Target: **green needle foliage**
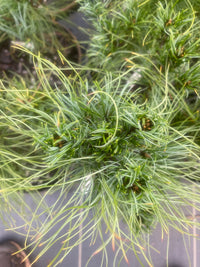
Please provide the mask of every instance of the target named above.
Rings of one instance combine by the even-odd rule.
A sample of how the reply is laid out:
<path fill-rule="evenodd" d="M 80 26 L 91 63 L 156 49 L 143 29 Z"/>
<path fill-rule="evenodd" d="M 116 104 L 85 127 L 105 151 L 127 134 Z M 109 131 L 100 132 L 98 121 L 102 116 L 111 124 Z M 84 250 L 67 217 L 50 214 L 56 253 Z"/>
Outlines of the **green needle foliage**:
<path fill-rule="evenodd" d="M 183 0 L 173 1 L 156 1 L 151 0 L 125 1 L 96 1 L 81 0 L 82 7 L 81 8 L 88 18 L 94 29 L 91 37 L 90 47 L 88 51 L 88 55 L 91 66 L 97 66 L 97 61 L 101 68 L 108 70 L 115 71 L 124 70 L 126 60 L 131 58 L 133 53 L 141 56 L 134 57 L 132 65 L 136 64 L 139 69 L 145 67 L 149 70 L 153 70 L 155 65 L 163 75 L 168 76 L 168 81 L 175 89 L 178 92 L 182 91 L 189 102 L 193 104 L 198 101 L 198 108 L 200 95 L 199 86 L 200 73 L 199 68 L 200 45 L 199 30 L 200 25 L 199 14 L 199 6 L 196 1 Z M 138 82 L 143 84 L 143 76 Z M 148 86 L 151 90 L 152 85 L 148 84 L 142 87 Z"/>
<path fill-rule="evenodd" d="M 199 65 L 200 47 L 199 28 L 200 24 L 199 9 L 198 1 L 181 0 L 175 1 L 156 1 L 151 0 L 125 1 L 96 1 L 80 0 L 81 5 L 81 9 L 87 17 L 93 27 L 88 55 L 89 60 L 88 64 L 93 67 L 98 66 L 105 70 L 109 70 L 115 75 L 121 75 L 121 73 L 128 73 L 127 81 L 132 82 L 133 88 L 141 88 L 143 91 L 143 98 L 153 99 L 155 94 L 157 95 L 160 90 L 160 100 L 167 98 L 173 102 L 179 95 L 179 110 L 174 119 L 172 124 L 177 124 L 181 122 L 182 127 L 187 127 L 195 124 L 198 129 L 200 121 L 199 113 L 200 101 L 199 81 L 200 77 Z M 168 89 L 163 93 L 160 89 L 160 83 Z M 199 134 L 195 134 L 197 143 L 199 144 Z M 131 72 L 127 72 L 127 69 L 132 70 L 132 76 Z"/>
<path fill-rule="evenodd" d="M 49 266 L 58 266 L 57 256 L 61 254 L 63 259 L 74 247 L 87 238 L 91 238 L 93 243 L 98 233 L 102 238 L 102 225 L 105 225 L 110 234 L 106 240 L 102 240 L 102 245 L 93 255 L 101 251 L 106 254 L 106 247 L 111 240 L 113 249 L 117 246 L 128 263 L 127 250 L 132 249 L 139 261 L 139 253 L 143 256 L 148 264 L 152 264 L 149 256 L 144 253 L 143 245 L 150 246 L 144 235 L 159 221 L 163 231 L 168 232 L 170 226 L 185 234 L 189 234 L 189 229 L 194 224 L 199 227 L 198 223 L 190 220 L 184 213 L 186 206 L 198 209 L 193 203 L 200 201 L 200 186 L 194 181 L 199 181 L 200 173 L 200 162 L 199 147 L 195 142 L 195 133 L 199 131 L 195 123 L 183 128 L 181 122 L 173 125 L 173 120 L 178 113 L 181 101 L 181 94 L 172 101 L 167 96 L 167 81 L 163 82 L 164 77 L 156 82 L 160 91 L 154 91 L 154 97 L 143 100 L 143 89 L 133 89 L 125 77 L 132 72 L 132 68 L 117 78 L 113 78 L 112 74 L 98 74 L 100 78 L 93 81 L 88 80 L 83 70 L 80 75 L 74 68 L 76 75 L 72 77 L 67 77 L 54 65 L 48 61 L 33 55 L 39 81 L 37 85 L 31 87 L 28 82 L 15 80 L 2 84 L 1 99 L 0 131 L 2 132 L 1 149 L 2 160 L 1 169 L 1 178 L 7 186 L 2 187 L 2 198 L 16 190 L 32 190 L 48 188 L 47 194 L 57 190 L 61 190 L 57 203 L 53 204 L 46 212 L 51 220 L 47 220 L 35 229 L 31 224 L 37 217 L 35 213 L 29 227 L 27 238 L 31 232 L 35 230 L 30 244 L 35 248 L 39 245 L 44 247 L 38 257 L 42 256 L 56 241 L 62 242 L 59 254 L 53 259 Z M 52 73 L 60 79 L 60 86 L 51 84 L 49 77 Z M 62 225 L 58 231 L 49 237 L 47 235 L 60 221 Z M 60 200 L 63 204 L 66 197 L 73 188 L 73 193 L 65 205 L 58 205 Z M 83 230 L 82 240 L 78 237 L 80 226 L 83 222 Z M 14 187 L 12 183 L 13 179 L 21 181 Z M 62 229 L 66 229 L 64 234 L 60 235 Z M 78 241 L 71 242 L 76 236 Z M 38 205 L 38 210 L 42 202 L 42 199 Z M 107 263 L 102 261 L 102 266 Z"/>
<path fill-rule="evenodd" d="M 65 32 L 57 24 L 56 20 L 64 18 L 66 19 L 66 12 L 70 13 L 69 12 L 72 7 L 72 1 L 54 1 L 32 0 L 1 0 L 0 3 L 1 8 L 0 13 L 0 40 L 2 41 L 9 38 L 11 40 L 15 42 L 24 42 L 24 45 L 31 49 L 36 51 L 40 50 L 44 50 L 48 51 L 52 46 L 61 49 L 61 45 L 55 32 Z"/>

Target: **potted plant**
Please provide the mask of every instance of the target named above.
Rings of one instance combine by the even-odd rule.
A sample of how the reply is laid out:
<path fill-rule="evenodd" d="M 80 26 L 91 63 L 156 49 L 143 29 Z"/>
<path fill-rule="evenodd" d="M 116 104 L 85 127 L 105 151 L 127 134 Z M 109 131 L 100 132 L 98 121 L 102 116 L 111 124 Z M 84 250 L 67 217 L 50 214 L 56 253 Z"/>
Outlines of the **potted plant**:
<path fill-rule="evenodd" d="M 160 223 L 163 232 L 168 232 L 169 227 L 173 227 L 182 233 L 189 234 L 189 228 L 195 225 L 198 229 L 200 225 L 185 214 L 185 206 L 198 210 L 195 204 L 200 202 L 199 185 L 200 164 L 199 145 L 199 108 L 200 104 L 198 84 L 199 80 L 199 39 L 197 30 L 199 26 L 199 17 L 195 10 L 195 3 L 186 1 L 168 2 L 160 1 L 157 5 L 152 1 L 96 1 L 80 0 L 81 7 L 92 21 L 95 27 L 88 51 L 88 64 L 75 69 L 60 52 L 61 61 L 70 65 L 74 75 L 68 77 L 53 63 L 31 52 L 37 75 L 36 84 L 24 79 L 4 80 L 1 85 L 1 104 L 0 129 L 2 136 L 0 149 L 2 157 L 1 178 L 5 185 L 2 196 L 3 200 L 14 191 L 32 191 L 46 188 L 46 195 L 60 188 L 58 201 L 40 214 L 47 213 L 47 220 L 35 229 L 32 224 L 39 216 L 35 212 L 29 226 L 28 234 L 35 230 L 28 246 L 32 246 L 32 251 L 39 246 L 43 248 L 38 257 L 42 256 L 56 241 L 60 241 L 60 250 L 57 256 L 51 260 L 50 266 L 57 266 L 61 261 L 77 245 L 87 238 L 94 240 L 97 234 L 102 238 L 102 223 L 110 234 L 92 256 L 102 251 L 106 254 L 106 247 L 110 242 L 114 251 L 117 246 L 128 263 L 127 251 L 131 248 L 142 265 L 141 254 L 148 265 L 152 266 L 151 257 L 144 252 L 143 245 L 150 246 L 145 237 L 156 224 Z M 62 221 L 62 225 L 54 235 L 48 238 L 48 232 Z M 52 73 L 59 81 L 59 89 L 49 78 Z M 72 188 L 74 193 L 64 205 L 64 200 Z M 43 198 L 38 201 L 37 212 L 42 204 Z M 78 237 L 82 225 L 82 238 Z M 67 229 L 64 234 L 59 235 L 63 229 Z M 89 215 L 90 221 L 84 225 Z M 76 236 L 78 241 L 71 243 Z M 29 52 L 24 47 L 22 51 Z M 62 204 L 58 206 L 59 199 Z"/>

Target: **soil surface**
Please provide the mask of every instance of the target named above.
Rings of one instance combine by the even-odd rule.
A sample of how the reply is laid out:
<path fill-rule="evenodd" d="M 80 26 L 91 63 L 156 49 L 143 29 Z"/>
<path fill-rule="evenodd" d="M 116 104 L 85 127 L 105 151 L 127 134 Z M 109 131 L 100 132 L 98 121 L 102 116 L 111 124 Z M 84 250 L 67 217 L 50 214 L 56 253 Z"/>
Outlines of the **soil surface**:
<path fill-rule="evenodd" d="M 26 72 L 26 68 L 30 69 L 31 70 L 33 66 L 30 62 L 28 55 L 19 51 L 15 50 L 12 48 L 11 47 L 11 40 L 7 39 L 0 45 L 0 75 L 2 78 L 3 74 L 4 73 L 5 73 L 9 76 L 13 76 L 12 75 L 11 73 L 15 73 L 20 74 L 22 75 L 25 70 Z"/>
<path fill-rule="evenodd" d="M 11 77 L 16 74 L 23 76 L 30 72 L 32 73 L 34 66 L 31 59 L 30 55 L 27 54 L 17 49 L 13 48 L 13 44 L 12 40 L 8 39 L 0 44 L 0 78 L 3 78 L 5 74 L 7 77 Z M 62 33 L 56 33 L 62 48 L 61 51 L 67 59 L 76 63 L 80 63 L 80 59 L 81 55 L 80 48 L 76 39 L 74 35 L 70 32 L 63 36 Z M 56 49 L 53 48 L 49 49 L 49 44 L 47 47 L 46 52 L 42 53 L 42 57 L 47 59 L 54 63 L 57 66 L 62 68 L 67 67 L 67 62 L 64 66 L 57 53 Z M 53 52 L 48 52 L 51 50 Z M 48 37 L 47 40 L 48 43 Z"/>

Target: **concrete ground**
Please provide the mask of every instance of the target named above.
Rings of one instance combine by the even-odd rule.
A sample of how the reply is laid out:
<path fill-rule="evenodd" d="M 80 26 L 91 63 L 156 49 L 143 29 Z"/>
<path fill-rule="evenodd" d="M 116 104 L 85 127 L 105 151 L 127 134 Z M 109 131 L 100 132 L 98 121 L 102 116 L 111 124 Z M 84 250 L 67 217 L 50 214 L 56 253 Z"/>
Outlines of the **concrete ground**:
<path fill-rule="evenodd" d="M 150 244 L 158 250 L 156 251 L 152 251 L 151 256 L 152 254 L 153 267 L 166 267 L 168 261 L 169 267 L 200 267 L 200 240 L 192 237 L 183 237 L 182 234 L 172 229 L 170 230 L 169 234 L 164 233 L 163 240 L 161 233 L 160 227 L 158 224 L 150 237 Z M 101 243 L 100 238 L 97 238 L 96 244 L 90 247 L 90 240 L 84 241 L 82 245 L 72 250 L 68 256 L 57 266 L 66 267 L 70 266 L 77 267 L 85 267 L 88 260 Z M 0 241 L 7 239 L 17 240 L 22 246 L 23 244 L 28 230 L 27 227 L 22 227 L 21 230 L 16 228 L 25 223 L 25 218 L 21 218 L 16 214 L 12 214 L 16 230 L 8 231 L 6 224 L 7 213 L 4 214 L 5 222 L 0 222 Z M 52 259 L 56 256 L 59 249 L 62 244 L 60 240 L 52 247 L 48 251 L 32 265 L 35 267 L 47 267 L 51 259 Z M 123 258 L 119 267 L 141 267 L 133 252 L 129 251 L 127 257 L 129 261 L 129 266 Z M 113 252 L 111 243 L 107 246 L 108 260 L 108 267 L 112 267 L 115 255 L 117 251 Z M 94 256 L 88 265 L 90 267 L 101 266 L 102 254 L 100 253 Z M 33 212 L 36 210 L 36 205 L 33 197 L 28 194 L 25 194 L 25 199 L 27 204 Z M 46 202 L 50 207 L 58 198 L 59 192 L 56 192 L 46 198 Z M 32 262 L 39 254 L 42 248 L 43 247 L 38 247 L 33 253 L 30 258 Z M 58 223 L 53 230 L 49 232 L 47 238 L 52 235 L 62 227 L 62 223 Z M 191 235 L 196 235 L 198 233 L 196 228 L 191 228 Z M 47 217 L 44 213 L 41 218 L 44 223 Z M 117 256 L 117 262 L 119 264 L 121 255 Z M 59 236 L 65 233 L 65 227 L 61 232 Z M 146 262 L 143 267 L 149 266 Z M 29 213 L 29 221 L 31 217 L 31 213 Z M 105 261 L 102 266 L 106 266 Z M 103 235 L 106 236 L 106 235 L 103 230 Z M 29 238 L 28 243 L 32 241 Z M 45 191 L 40 194 L 44 195 Z M 51 219 L 49 218 L 46 223 Z"/>

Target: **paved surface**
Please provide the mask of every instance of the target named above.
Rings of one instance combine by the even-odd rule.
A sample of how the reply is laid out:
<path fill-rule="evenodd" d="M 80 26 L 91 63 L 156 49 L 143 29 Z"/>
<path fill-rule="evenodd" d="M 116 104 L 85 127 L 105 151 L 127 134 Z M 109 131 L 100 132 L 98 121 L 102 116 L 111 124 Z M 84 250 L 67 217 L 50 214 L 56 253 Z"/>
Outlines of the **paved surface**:
<path fill-rule="evenodd" d="M 154 263 L 153 267 L 167 267 L 167 257 L 168 259 L 169 267 L 200 267 L 200 240 L 186 237 L 185 238 L 178 232 L 172 229 L 168 235 L 165 233 L 162 240 L 162 237 L 159 225 L 158 225 L 150 237 L 150 242 L 159 252 L 152 251 L 152 260 Z M 99 237 L 94 245 L 90 247 L 90 240 L 83 242 L 82 246 L 74 249 L 71 252 L 63 261 L 59 266 L 64 267 L 72 266 L 75 267 L 84 267 L 92 254 L 98 247 L 102 243 Z M 0 239 L 13 239 L 23 244 L 27 230 L 27 227 L 23 227 L 20 231 L 22 235 L 19 234 L 14 231 L 7 231 L 5 226 L 2 222 L 0 225 Z M 61 245 L 61 241 L 58 241 L 55 245 L 46 252 L 33 266 L 36 267 L 46 267 L 50 261 L 56 254 Z M 141 266 L 135 256 L 133 252 L 129 251 L 127 255 L 129 262 L 129 266 L 123 258 L 120 265 L 122 267 L 126 267 L 130 266 L 137 267 Z M 93 257 L 87 267 L 93 267 L 101 265 L 102 254 L 100 253 Z M 114 257 L 116 252 L 113 252 L 111 244 L 109 244 L 107 249 L 108 255 L 108 267 L 112 267 L 113 265 Z M 35 212 L 36 206 L 33 199 L 29 194 L 25 194 L 26 202 L 33 212 L 34 210 Z M 50 207 L 58 198 L 58 193 L 54 193 L 54 194 L 46 198 L 46 201 Z M 24 220 L 16 214 L 14 216 L 15 226 L 23 225 Z M 60 223 L 49 233 L 47 237 L 52 235 L 63 225 Z M 32 261 L 40 252 L 42 247 L 38 247 L 31 257 Z M 44 213 L 41 218 L 41 221 L 45 221 L 47 217 Z M 191 234 L 197 234 L 195 228 L 191 228 Z M 60 236 L 65 233 L 65 228 L 60 232 Z M 120 254 L 117 259 L 118 263 L 122 255 Z M 144 267 L 148 267 L 148 263 L 144 263 Z M 80 248 L 82 252 L 82 257 L 80 257 Z M 192 258 L 190 263 L 188 257 Z M 168 248 L 168 257 L 167 254 L 167 246 Z M 29 218 L 31 218 L 31 214 L 30 212 Z M 105 263 L 101 266 L 106 266 Z M 6 218 L 6 212 L 4 217 Z M 29 238 L 28 242 L 31 242 Z"/>

